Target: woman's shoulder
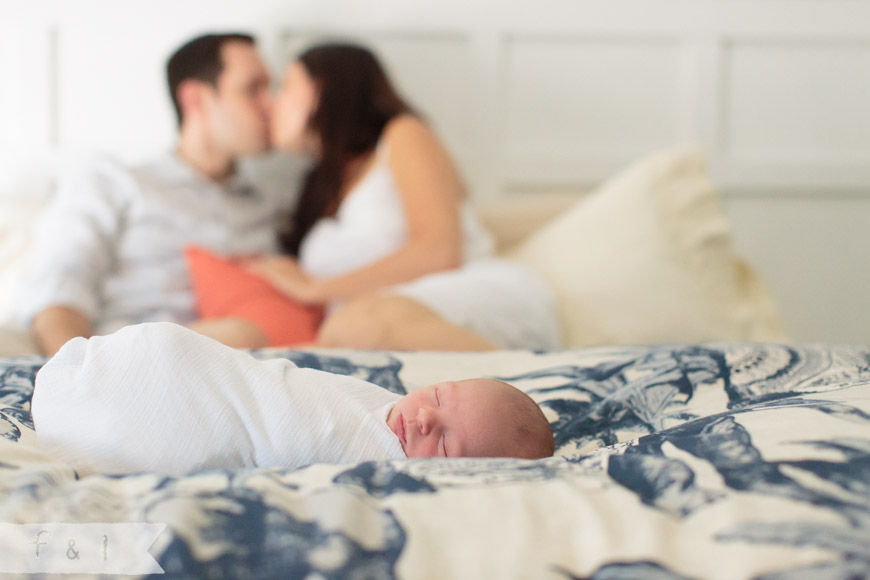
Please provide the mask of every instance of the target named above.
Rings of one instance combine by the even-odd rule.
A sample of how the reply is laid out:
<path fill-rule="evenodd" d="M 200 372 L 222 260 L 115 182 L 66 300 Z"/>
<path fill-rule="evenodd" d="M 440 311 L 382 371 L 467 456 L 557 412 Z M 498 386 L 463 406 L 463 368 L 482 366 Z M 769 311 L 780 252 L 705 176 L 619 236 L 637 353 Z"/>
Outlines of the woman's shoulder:
<path fill-rule="evenodd" d="M 388 122 L 384 129 L 382 138 L 383 142 L 391 148 L 402 147 L 417 144 L 423 144 L 429 142 L 437 141 L 437 138 L 432 130 L 423 120 L 416 116 L 408 113 L 404 113 L 395 117 Z"/>

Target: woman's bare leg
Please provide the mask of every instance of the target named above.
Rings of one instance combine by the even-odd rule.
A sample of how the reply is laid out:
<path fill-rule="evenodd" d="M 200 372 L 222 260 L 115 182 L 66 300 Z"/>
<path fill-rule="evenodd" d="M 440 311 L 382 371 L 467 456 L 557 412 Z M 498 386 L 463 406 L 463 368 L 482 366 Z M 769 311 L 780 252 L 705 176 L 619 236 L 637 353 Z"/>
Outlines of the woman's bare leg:
<path fill-rule="evenodd" d="M 219 341 L 228 346 L 235 348 L 263 348 L 268 346 L 268 338 L 258 326 L 248 320 L 240 318 L 221 318 L 215 319 L 198 320 L 186 326 L 192 330 Z"/>
<path fill-rule="evenodd" d="M 447 321 L 431 309 L 410 298 L 400 296 L 368 295 L 350 301 L 328 317 L 319 329 L 318 346 L 369 349 L 400 350 L 443 350 L 466 351 L 495 350 L 499 347 L 470 330 L 455 325 Z"/>

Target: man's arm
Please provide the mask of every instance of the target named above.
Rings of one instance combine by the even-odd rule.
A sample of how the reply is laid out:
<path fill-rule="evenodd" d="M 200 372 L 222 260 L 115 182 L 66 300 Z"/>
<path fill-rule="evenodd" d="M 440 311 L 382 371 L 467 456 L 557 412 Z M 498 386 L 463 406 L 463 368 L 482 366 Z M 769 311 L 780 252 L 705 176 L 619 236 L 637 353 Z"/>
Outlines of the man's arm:
<path fill-rule="evenodd" d="M 89 337 L 93 331 L 93 322 L 99 318 L 101 305 L 101 287 L 115 260 L 119 235 L 133 184 L 126 170 L 110 162 L 97 159 L 74 170 L 63 179 L 54 199 L 40 218 L 36 228 L 35 248 L 31 271 L 18 290 L 17 310 L 21 323 L 31 329 L 41 351 L 51 356 L 69 339 L 76 336 Z"/>
<path fill-rule="evenodd" d="M 69 340 L 78 336 L 89 338 L 92 333 L 92 326 L 90 320 L 83 314 L 74 308 L 63 306 L 50 306 L 34 316 L 31 323 L 31 330 L 42 353 L 47 356 L 52 356 Z"/>

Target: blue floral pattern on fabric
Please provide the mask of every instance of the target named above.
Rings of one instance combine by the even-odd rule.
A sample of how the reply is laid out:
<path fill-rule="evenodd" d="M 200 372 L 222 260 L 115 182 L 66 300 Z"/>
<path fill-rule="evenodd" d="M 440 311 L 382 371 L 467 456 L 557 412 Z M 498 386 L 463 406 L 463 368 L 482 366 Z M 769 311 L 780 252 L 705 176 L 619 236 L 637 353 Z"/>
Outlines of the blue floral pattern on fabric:
<path fill-rule="evenodd" d="M 552 423 L 558 456 L 536 461 L 473 458 L 364 462 L 357 465 L 314 465 L 301 469 L 209 470 L 173 478 L 148 473 L 83 477 L 40 453 L 29 411 L 35 376 L 45 359 L 24 357 L 0 360 L 0 522 L 147 522 L 168 524 L 150 551 L 166 572 L 153 578 L 462 578 L 466 577 L 677 580 L 716 577 L 754 579 L 870 578 L 870 348 L 765 344 L 708 344 L 592 349 L 553 352 L 427 353 L 262 350 L 251 353 L 260 358 L 286 357 L 300 366 L 360 377 L 399 394 L 438 381 L 486 375 L 508 381 L 535 398 Z"/>

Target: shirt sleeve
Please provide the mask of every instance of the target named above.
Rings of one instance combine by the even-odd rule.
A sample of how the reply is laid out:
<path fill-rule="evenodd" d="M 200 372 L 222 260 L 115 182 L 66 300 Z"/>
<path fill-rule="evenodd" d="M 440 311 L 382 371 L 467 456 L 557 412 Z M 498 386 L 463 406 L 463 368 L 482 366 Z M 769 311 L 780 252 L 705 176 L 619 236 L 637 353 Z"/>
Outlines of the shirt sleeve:
<path fill-rule="evenodd" d="M 116 261 L 117 244 L 130 200 L 138 189 L 131 175 L 121 167 L 107 160 L 94 160 L 66 176 L 62 181 L 54 199 L 38 221 L 35 234 L 35 257 L 29 275 L 22 285 L 17 308 L 21 323 L 28 326 L 35 315 L 49 306 L 68 306 L 76 309 L 93 321 L 99 314 L 102 283 Z"/>

